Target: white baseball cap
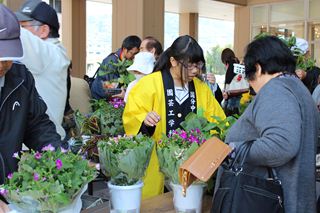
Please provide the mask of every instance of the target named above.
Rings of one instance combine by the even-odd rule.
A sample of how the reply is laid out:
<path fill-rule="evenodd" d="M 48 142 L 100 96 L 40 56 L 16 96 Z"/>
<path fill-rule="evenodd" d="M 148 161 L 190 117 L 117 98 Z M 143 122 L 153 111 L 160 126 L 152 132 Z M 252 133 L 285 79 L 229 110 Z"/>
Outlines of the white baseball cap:
<path fill-rule="evenodd" d="M 300 38 L 296 38 L 296 43 L 294 47 L 298 49 L 302 54 L 306 54 L 309 49 L 309 47 L 308 42 L 304 39 Z"/>
<path fill-rule="evenodd" d="M 155 60 L 154 56 L 152 53 L 148 52 L 139 52 L 139 53 L 135 55 L 133 64 L 126 69 L 129 71 L 138 71 L 144 74 L 149 74 L 153 71 Z"/>

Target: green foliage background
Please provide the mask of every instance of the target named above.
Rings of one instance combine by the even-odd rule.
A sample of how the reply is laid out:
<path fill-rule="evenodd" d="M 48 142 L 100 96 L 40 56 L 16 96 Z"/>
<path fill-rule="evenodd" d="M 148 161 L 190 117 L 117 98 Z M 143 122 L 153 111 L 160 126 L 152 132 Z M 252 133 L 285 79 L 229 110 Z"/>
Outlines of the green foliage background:
<path fill-rule="evenodd" d="M 221 61 L 221 52 L 226 48 L 231 48 L 232 50 L 232 46 L 233 45 L 229 44 L 225 46 L 220 46 L 218 45 L 211 48 L 209 52 L 208 50 L 206 53 L 205 60 L 206 58 L 206 66 L 207 72 L 211 72 L 215 74 L 225 74 L 225 67 L 223 63 Z"/>

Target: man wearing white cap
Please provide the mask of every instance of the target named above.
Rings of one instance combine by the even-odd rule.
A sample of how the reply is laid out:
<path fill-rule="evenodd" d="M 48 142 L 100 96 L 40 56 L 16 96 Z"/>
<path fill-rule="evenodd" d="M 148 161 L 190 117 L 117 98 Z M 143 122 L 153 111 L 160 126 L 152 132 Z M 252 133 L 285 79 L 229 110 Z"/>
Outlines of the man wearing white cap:
<path fill-rule="evenodd" d="M 40 151 L 43 146 L 50 144 L 56 147 L 61 145 L 60 137 L 55 130 L 55 126 L 46 113 L 47 108 L 45 103 L 39 95 L 35 87 L 35 83 L 31 73 L 27 69 L 24 65 L 14 62 L 23 58 L 23 51 L 20 39 L 20 28 L 19 23 L 15 15 L 7 8 L 2 4 L 0 4 L 0 95 L 0 157 L 0 185 L 4 183 L 4 177 L 17 170 L 18 159 L 13 158 L 13 154 L 21 151 L 23 142 L 28 148 Z M 0 213 L 5 212 L 2 201 L 0 201 Z M 0 193 L 0 200 L 3 200 Z"/>
<path fill-rule="evenodd" d="M 312 67 L 308 67 L 307 70 L 297 69 L 296 72 L 297 76 L 301 79 L 305 86 L 307 87 L 311 94 L 312 94 L 318 84 L 318 79 L 320 74 L 320 70 L 319 68 L 315 66 L 310 66 Z M 296 41 L 296 43 L 291 50 L 292 51 L 294 55 L 302 55 L 306 58 L 310 57 L 309 54 L 309 46 L 307 41 L 301 38 L 297 38 Z"/>
<path fill-rule="evenodd" d="M 136 80 L 133 81 L 129 84 L 125 94 L 124 101 L 127 102 L 129 92 L 138 81 L 145 75 L 152 73 L 154 67 L 155 59 L 153 54 L 149 52 L 138 52 L 140 53 L 136 54 L 133 64 L 129 67 L 127 69 L 128 71 L 133 73 L 135 76 Z"/>

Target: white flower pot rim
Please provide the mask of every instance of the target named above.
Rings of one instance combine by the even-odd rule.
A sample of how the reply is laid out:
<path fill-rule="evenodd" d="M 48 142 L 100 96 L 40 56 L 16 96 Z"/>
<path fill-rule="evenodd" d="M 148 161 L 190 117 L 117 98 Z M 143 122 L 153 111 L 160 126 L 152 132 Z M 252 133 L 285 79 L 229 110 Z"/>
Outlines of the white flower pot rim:
<path fill-rule="evenodd" d="M 139 181 L 133 185 L 129 185 L 125 186 L 115 185 L 110 182 L 112 181 L 108 181 L 108 183 L 107 183 L 109 188 L 111 189 L 126 190 L 134 189 L 143 187 L 143 182 L 141 181 Z"/>

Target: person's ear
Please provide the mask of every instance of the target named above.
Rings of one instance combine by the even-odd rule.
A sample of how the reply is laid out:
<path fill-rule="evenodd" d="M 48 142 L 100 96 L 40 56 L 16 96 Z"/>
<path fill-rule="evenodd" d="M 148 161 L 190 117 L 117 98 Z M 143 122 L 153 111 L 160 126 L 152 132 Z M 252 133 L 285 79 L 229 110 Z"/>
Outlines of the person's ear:
<path fill-rule="evenodd" d="M 260 65 L 261 64 L 257 64 L 255 65 L 256 71 L 255 75 L 258 77 L 260 77 L 262 74 L 262 69 Z"/>
<path fill-rule="evenodd" d="M 177 60 L 176 60 L 172 57 L 170 57 L 170 62 L 172 67 L 176 67 L 178 64 Z"/>
<path fill-rule="evenodd" d="M 48 25 L 44 24 L 45 25 L 40 26 L 38 30 L 39 32 L 39 36 L 41 39 L 45 39 L 49 37 L 50 31 L 50 27 Z"/>
<path fill-rule="evenodd" d="M 153 48 L 152 47 L 151 52 L 154 56 L 156 51 L 156 50 L 157 49 Z"/>

